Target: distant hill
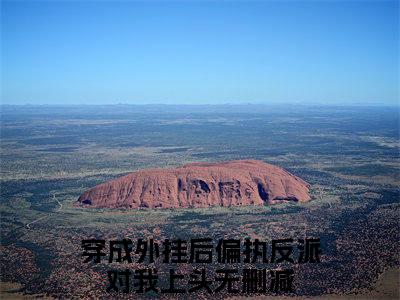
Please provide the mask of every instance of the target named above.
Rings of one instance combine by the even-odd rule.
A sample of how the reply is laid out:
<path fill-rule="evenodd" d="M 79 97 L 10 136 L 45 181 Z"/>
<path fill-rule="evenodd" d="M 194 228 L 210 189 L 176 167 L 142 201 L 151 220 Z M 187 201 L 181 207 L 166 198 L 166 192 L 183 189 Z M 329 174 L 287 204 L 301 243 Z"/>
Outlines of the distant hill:
<path fill-rule="evenodd" d="M 305 202 L 310 200 L 309 191 L 309 184 L 281 168 L 261 161 L 253 160 L 239 160 L 216 163 L 191 163 L 178 168 L 168 169 L 148 169 L 140 170 L 96 186 L 83 193 L 77 201 L 77 205 L 87 207 L 128 208 L 177 208 L 223 206 L 260 205 L 269 204 L 285 201 Z"/>

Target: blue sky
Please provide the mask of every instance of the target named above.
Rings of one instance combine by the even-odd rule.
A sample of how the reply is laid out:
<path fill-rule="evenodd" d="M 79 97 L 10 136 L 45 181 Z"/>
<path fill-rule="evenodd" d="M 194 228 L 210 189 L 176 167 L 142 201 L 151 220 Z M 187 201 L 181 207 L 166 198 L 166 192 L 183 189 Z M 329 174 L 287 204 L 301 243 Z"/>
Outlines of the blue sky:
<path fill-rule="evenodd" d="M 257 1 L 247 2 L 187 1 L 164 2 L 114 1 L 53 1 L 2 1 L 1 15 L 2 51 L 2 82 L 1 99 L 3 104 L 111 104 L 115 103 L 152 104 L 293 103 L 328 104 L 397 104 L 399 96 L 399 1 Z"/>

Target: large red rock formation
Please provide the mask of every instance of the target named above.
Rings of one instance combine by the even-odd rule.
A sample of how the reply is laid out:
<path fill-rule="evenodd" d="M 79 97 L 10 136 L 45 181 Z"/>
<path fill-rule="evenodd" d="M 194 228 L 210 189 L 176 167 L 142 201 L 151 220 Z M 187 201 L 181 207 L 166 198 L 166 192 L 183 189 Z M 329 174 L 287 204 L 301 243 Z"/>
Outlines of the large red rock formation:
<path fill-rule="evenodd" d="M 216 163 L 194 163 L 171 169 L 146 169 L 137 171 L 116 179 L 98 185 L 84 192 L 79 198 L 77 204 L 83 206 L 116 208 L 120 207 L 133 208 L 145 207 L 150 208 L 208 207 L 215 206 L 262 205 L 283 201 L 296 201 L 305 202 L 310 200 L 308 183 L 279 167 L 256 160 L 240 160 Z"/>

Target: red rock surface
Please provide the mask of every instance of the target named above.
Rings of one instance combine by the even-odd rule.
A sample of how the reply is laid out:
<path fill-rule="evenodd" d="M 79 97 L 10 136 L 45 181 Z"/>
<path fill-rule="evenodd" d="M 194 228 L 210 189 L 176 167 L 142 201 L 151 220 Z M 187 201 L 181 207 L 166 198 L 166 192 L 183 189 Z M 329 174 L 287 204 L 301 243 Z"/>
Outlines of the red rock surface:
<path fill-rule="evenodd" d="M 140 170 L 96 186 L 83 193 L 79 198 L 77 204 L 90 207 L 102 207 L 115 208 L 124 207 L 133 209 L 142 207 L 153 208 L 166 208 L 255 205 L 269 204 L 282 201 L 296 201 L 305 202 L 310 200 L 309 191 L 309 184 L 279 167 L 256 160 L 240 160 L 215 163 L 194 163 L 171 169 L 148 169 Z"/>

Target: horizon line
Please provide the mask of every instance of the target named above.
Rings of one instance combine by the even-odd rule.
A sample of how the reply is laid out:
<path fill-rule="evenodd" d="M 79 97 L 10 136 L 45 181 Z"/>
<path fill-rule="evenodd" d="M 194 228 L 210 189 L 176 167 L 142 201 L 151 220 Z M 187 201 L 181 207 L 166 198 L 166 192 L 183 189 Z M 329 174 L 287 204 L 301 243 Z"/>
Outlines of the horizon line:
<path fill-rule="evenodd" d="M 54 104 L 50 104 L 46 103 L 42 104 L 33 104 L 29 103 L 19 104 L 1 103 L 0 101 L 0 106 L 4 106 L 27 107 L 29 106 L 34 107 L 41 107 L 45 106 L 52 107 L 67 107 L 90 106 L 153 106 L 189 106 L 193 107 L 200 106 L 210 106 L 214 107 L 223 106 L 281 106 L 286 105 L 309 106 L 314 106 L 337 107 L 400 107 L 400 102 L 396 103 L 350 103 L 301 103 L 295 102 L 273 103 L 256 103 L 252 102 L 234 103 L 217 103 L 219 104 L 207 103 L 202 104 L 200 103 L 185 103 L 187 104 L 179 103 L 174 104 L 172 103 L 142 103 L 138 104 L 130 103 L 115 103 L 93 104 L 80 104 L 76 103 L 68 104 L 62 104 L 58 103 Z"/>

